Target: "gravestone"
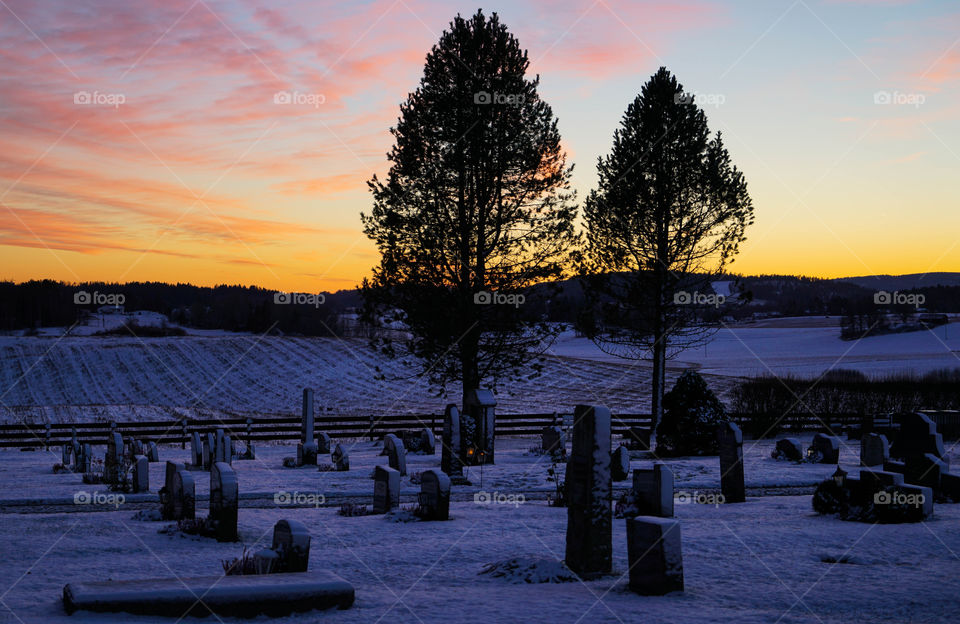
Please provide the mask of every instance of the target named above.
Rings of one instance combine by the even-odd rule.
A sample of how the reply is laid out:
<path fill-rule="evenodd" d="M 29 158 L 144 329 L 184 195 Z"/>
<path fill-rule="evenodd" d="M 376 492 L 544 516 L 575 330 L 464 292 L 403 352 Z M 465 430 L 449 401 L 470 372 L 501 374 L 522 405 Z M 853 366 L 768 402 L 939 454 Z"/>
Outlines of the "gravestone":
<path fill-rule="evenodd" d="M 900 429 L 890 449 L 890 456 L 895 458 L 904 459 L 912 455 L 923 455 L 929 453 L 941 459 L 945 457 L 942 435 L 937 432 L 936 424 L 926 415 L 921 413 L 910 413 L 900 416 Z"/>
<path fill-rule="evenodd" d="M 466 454 L 461 457 L 467 465 L 495 464 L 495 407 L 497 403 L 492 392 L 488 389 L 471 389 L 465 397 L 464 406 L 464 415 L 461 431 L 463 442 L 466 446 Z"/>
<path fill-rule="evenodd" d="M 216 445 L 216 439 L 213 433 L 207 433 L 204 438 L 203 453 L 203 470 L 211 470 L 214 463 L 215 463 Z"/>
<path fill-rule="evenodd" d="M 104 482 L 111 485 L 120 483 L 122 465 L 122 461 L 123 443 L 122 436 L 118 433 L 114 432 L 109 435 L 104 463 Z"/>
<path fill-rule="evenodd" d="M 651 432 L 650 428 L 644 427 L 630 427 L 627 431 L 625 435 L 628 447 L 633 450 L 650 451 L 650 442 Z"/>
<path fill-rule="evenodd" d="M 317 465 L 317 460 L 318 446 L 314 439 L 314 391 L 310 388 L 304 388 L 302 400 L 302 412 L 301 441 L 298 445 L 297 452 L 297 466 L 310 465 Z"/>
<path fill-rule="evenodd" d="M 229 463 L 227 456 L 227 444 L 225 431 L 218 428 L 215 432 L 215 436 L 214 440 L 215 446 L 212 461 L 214 462 L 212 463 L 223 462 Z"/>
<path fill-rule="evenodd" d="M 941 475 L 949 471 L 948 466 L 940 459 L 934 455 L 929 453 L 922 455 L 912 455 L 906 458 L 905 465 L 904 479 L 907 483 L 931 488 L 935 492 L 939 491 Z"/>
<path fill-rule="evenodd" d="M 839 455 L 840 441 L 838 437 L 832 436 L 822 433 L 817 433 L 814 437 L 810 448 L 811 454 L 820 458 L 817 463 L 830 464 L 839 464 Z"/>
<path fill-rule="evenodd" d="M 198 432 L 193 432 L 191 436 L 191 460 L 190 465 L 191 469 L 203 469 L 204 461 L 203 445 L 201 437 Z"/>
<path fill-rule="evenodd" d="M 626 519 L 629 572 L 629 589 L 643 595 L 661 595 L 684 590 L 680 523 L 677 519 L 640 516 Z"/>
<path fill-rule="evenodd" d="M 451 483 L 449 477 L 440 471 L 433 469 L 422 472 L 421 480 L 421 489 L 419 500 L 421 517 L 425 520 L 445 521 L 449 519 L 449 508 Z"/>
<path fill-rule="evenodd" d="M 882 466 L 889 458 L 889 445 L 886 436 L 874 433 L 869 433 L 861 437 L 861 448 L 860 457 L 862 466 Z"/>
<path fill-rule="evenodd" d="M 656 462 L 649 468 L 641 468 L 633 470 L 633 481 L 632 492 L 638 514 L 642 516 L 673 517 L 674 513 L 674 475 L 667 465 L 661 462 Z"/>
<path fill-rule="evenodd" d="M 329 454 L 331 451 L 331 439 L 329 435 L 325 432 L 319 432 L 317 435 L 317 450 L 318 454 Z"/>
<path fill-rule="evenodd" d="M 133 479 L 132 488 L 134 493 L 141 493 L 149 491 L 149 461 L 145 455 L 138 455 L 134 457 L 133 468 Z"/>
<path fill-rule="evenodd" d="M 172 488 L 171 492 L 172 506 L 172 520 L 189 519 L 194 519 L 196 507 L 196 490 L 194 477 L 189 471 L 185 470 L 175 470 L 172 479 Z"/>
<path fill-rule="evenodd" d="M 149 462 L 155 463 L 160 461 L 159 456 L 159 451 L 158 446 L 156 442 L 151 441 L 147 444 L 146 449 L 146 454 Z"/>
<path fill-rule="evenodd" d="M 735 423 L 727 421 L 718 424 L 717 429 L 721 477 L 721 488 L 725 503 L 734 503 L 745 502 L 745 490 L 742 445 L 742 433 L 740 429 Z"/>
<path fill-rule="evenodd" d="M 131 461 L 138 455 L 145 455 L 144 445 L 142 441 L 138 439 L 133 439 L 129 441 L 128 450 Z"/>
<path fill-rule="evenodd" d="M 420 433 L 419 451 L 424 454 L 429 455 L 435 455 L 435 436 L 431 428 L 425 426 Z"/>
<path fill-rule="evenodd" d="M 399 506 L 400 474 L 397 470 L 391 467 L 385 467 L 381 465 L 376 465 L 374 471 L 374 489 L 373 512 L 380 514 L 386 513 Z"/>
<path fill-rule="evenodd" d="M 445 409 L 444 416 L 444 423 L 441 454 L 441 470 L 450 477 L 453 482 L 463 482 L 462 447 L 460 433 L 460 414 L 455 404 L 448 404 Z"/>
<path fill-rule="evenodd" d="M 335 467 L 336 471 L 349 471 L 350 467 L 349 456 L 345 449 L 338 443 L 331 455 L 331 459 Z"/>
<path fill-rule="evenodd" d="M 799 462 L 803 460 L 804 456 L 803 448 L 799 439 L 795 438 L 785 438 L 777 441 L 775 449 L 773 453 L 774 458 L 781 458 L 786 460 Z"/>
<path fill-rule="evenodd" d="M 235 472 L 230 465 L 224 462 L 217 462 L 211 467 L 210 476 L 210 507 L 209 518 L 212 523 L 217 542 L 232 542 L 238 540 L 237 524 L 238 520 L 238 483 Z"/>
<path fill-rule="evenodd" d="M 62 446 L 61 462 L 60 462 L 62 466 L 67 467 L 71 464 L 71 459 L 73 448 L 71 444 L 66 444 Z"/>
<path fill-rule="evenodd" d="M 611 460 L 611 476 L 613 481 L 619 481 L 626 480 L 630 474 L 630 457 L 629 452 L 626 446 L 621 445 L 612 453 Z"/>
<path fill-rule="evenodd" d="M 271 549 L 277 556 L 277 566 L 272 572 L 284 573 L 297 572 L 306 572 L 308 568 L 311 538 L 307 528 L 300 522 L 292 520 L 280 520 L 275 524 Z"/>
<path fill-rule="evenodd" d="M 174 483 L 174 476 L 177 471 L 182 471 L 186 470 L 184 464 L 168 460 L 165 466 L 165 475 L 164 484 L 159 493 L 161 505 L 161 519 L 168 520 L 174 519 L 174 505 L 173 501 Z"/>
<path fill-rule="evenodd" d="M 541 434 L 541 448 L 545 454 L 557 454 L 561 456 L 565 455 L 565 445 L 563 432 L 560 426 L 552 425 L 544 428 Z"/>
<path fill-rule="evenodd" d="M 384 438 L 384 447 L 387 452 L 388 462 L 390 467 L 398 471 L 401 476 L 406 476 L 406 450 L 401 440 L 395 434 L 387 434 Z"/>
<path fill-rule="evenodd" d="M 92 448 L 89 443 L 80 444 L 80 453 L 75 456 L 75 463 L 74 472 L 83 473 L 87 473 L 91 471 L 92 452 Z"/>
<path fill-rule="evenodd" d="M 572 440 L 572 448 L 566 472 L 567 525 L 565 559 L 566 565 L 583 579 L 591 579 L 610 573 L 612 562 L 612 517 L 611 502 L 612 488 L 610 468 L 611 434 L 611 417 L 609 409 L 603 406 L 579 405 L 575 407 Z"/>

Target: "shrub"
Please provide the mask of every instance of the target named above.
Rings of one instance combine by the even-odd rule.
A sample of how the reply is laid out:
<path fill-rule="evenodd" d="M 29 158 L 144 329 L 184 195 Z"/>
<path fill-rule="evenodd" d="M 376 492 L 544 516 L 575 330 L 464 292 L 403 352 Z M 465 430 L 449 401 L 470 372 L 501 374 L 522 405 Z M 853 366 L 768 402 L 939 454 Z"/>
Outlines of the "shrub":
<path fill-rule="evenodd" d="M 726 419 L 724 407 L 699 374 L 692 370 L 687 370 L 680 377 L 672 389 L 663 398 L 663 417 L 657 428 L 656 450 L 658 454 L 670 456 L 717 454 L 718 450 L 716 435 L 717 424 Z"/>

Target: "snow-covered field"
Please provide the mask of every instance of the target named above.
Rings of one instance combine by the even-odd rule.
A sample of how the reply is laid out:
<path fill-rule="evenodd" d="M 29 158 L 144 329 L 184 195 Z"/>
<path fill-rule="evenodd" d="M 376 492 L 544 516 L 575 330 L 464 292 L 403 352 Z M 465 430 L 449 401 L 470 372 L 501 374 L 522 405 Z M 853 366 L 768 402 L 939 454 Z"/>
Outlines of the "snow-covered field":
<path fill-rule="evenodd" d="M 3 420 L 64 421 L 97 418 L 124 420 L 171 419 L 186 409 L 250 413 L 298 413 L 302 387 L 315 387 L 317 405 L 346 412 L 372 414 L 438 412 L 450 401 L 459 402 L 459 387 L 452 388 L 444 398 L 423 381 L 412 377 L 413 369 L 403 361 L 387 359 L 370 350 L 364 340 L 350 339 L 272 337 L 232 335 L 208 337 L 135 338 L 131 337 L 80 337 L 46 338 L 0 337 L 0 410 Z M 543 373 L 500 388 L 497 409 L 503 413 L 530 413 L 569 412 L 575 404 L 586 402 L 605 404 L 616 412 L 636 413 L 649 412 L 650 374 L 645 365 L 628 362 L 602 362 L 547 354 Z M 722 397 L 735 380 L 717 377 L 709 380 Z"/>
<path fill-rule="evenodd" d="M 0 541 L 0 622 L 172 622 L 156 618 L 80 613 L 66 617 L 59 602 L 63 586 L 71 581 L 220 575 L 221 561 L 240 555 L 244 548 L 268 547 L 273 523 L 284 517 L 305 522 L 313 537 L 309 568 L 332 570 L 356 586 L 355 607 L 343 612 L 309 612 L 270 622 L 587 622 L 888 623 L 954 621 L 960 585 L 960 505 L 937 505 L 933 519 L 916 525 L 874 525 L 844 522 L 812 513 L 809 495 L 752 497 L 738 505 L 677 504 L 676 515 L 681 520 L 686 591 L 662 597 L 640 597 L 626 589 L 626 540 L 623 520 L 614 521 L 614 576 L 584 583 L 525 584 L 479 574 L 486 564 L 519 558 L 552 570 L 563 556 L 567 513 L 535 497 L 510 504 L 477 504 L 469 499 L 479 487 L 479 471 L 470 469 L 474 487 L 457 488 L 449 523 L 399 522 L 387 516 L 340 517 L 334 507 L 283 507 L 269 500 L 279 492 L 350 494 L 372 499 L 371 466 L 385 461 L 375 445 L 361 441 L 351 451 L 353 470 L 346 474 L 279 468 L 282 456 L 292 454 L 292 447 L 264 447 L 256 461 L 235 462 L 242 497 L 239 518 L 241 544 L 220 544 L 212 540 L 158 532 L 169 523 L 134 518 L 145 505 L 128 503 L 102 512 L 77 504 L 68 512 L 10 506 L 11 498 L 66 497 L 103 486 L 82 486 L 77 475 L 50 473 L 56 457 L 44 452 L 0 451 Z M 546 486 L 544 460 L 525 451 L 531 440 L 506 439 L 498 444 L 498 465 L 484 469 L 484 489 L 507 495 Z M 769 460 L 770 442 L 744 445 L 747 485 L 811 484 L 833 472 L 833 466 L 799 465 Z M 718 487 L 719 469 L 716 457 L 671 459 L 679 490 Z M 409 456 L 411 473 L 439 463 L 439 456 Z M 858 460 L 856 448 L 844 445 L 841 463 L 852 470 Z M 163 446 L 160 459 L 183 459 L 187 452 Z M 151 486 L 155 492 L 162 478 L 162 464 L 151 465 Z M 197 473 L 201 497 L 207 490 L 202 473 Z M 417 491 L 406 477 L 403 492 Z"/>
<path fill-rule="evenodd" d="M 706 346 L 681 352 L 669 365 L 676 368 L 695 367 L 702 373 L 720 376 L 750 376 L 773 373 L 816 377 L 828 370 L 840 368 L 858 370 L 871 375 L 899 372 L 923 373 L 944 368 L 960 368 L 960 327 L 952 323 L 932 330 L 874 336 L 858 341 L 840 340 L 839 319 L 822 319 L 821 323 L 810 322 L 808 316 L 801 319 L 775 319 L 753 324 L 732 324 L 719 329 Z M 561 338 L 552 350 L 557 355 L 586 358 L 601 361 L 618 361 L 617 357 L 601 353 L 591 341 L 568 333 Z"/>

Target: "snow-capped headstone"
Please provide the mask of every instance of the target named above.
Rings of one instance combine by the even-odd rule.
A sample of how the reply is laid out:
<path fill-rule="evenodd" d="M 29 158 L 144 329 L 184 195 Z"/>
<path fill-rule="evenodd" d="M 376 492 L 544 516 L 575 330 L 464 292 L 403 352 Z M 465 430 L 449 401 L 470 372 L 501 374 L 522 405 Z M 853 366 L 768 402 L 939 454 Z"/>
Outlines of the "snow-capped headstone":
<path fill-rule="evenodd" d="M 297 466 L 310 465 L 317 465 L 317 460 L 318 446 L 314 439 L 314 393 L 312 388 L 304 388 L 302 400 L 301 429 L 301 439 L 297 449 Z"/>
<path fill-rule="evenodd" d="M 541 448 L 544 453 L 549 454 L 557 454 L 561 456 L 565 454 L 565 446 L 563 432 L 560 426 L 554 425 L 543 428 L 541 435 Z"/>
<path fill-rule="evenodd" d="M 733 422 L 726 421 L 718 424 L 717 429 L 721 477 L 721 488 L 725 503 L 734 503 L 745 502 L 745 491 L 742 444 L 742 433 L 739 427 Z"/>
<path fill-rule="evenodd" d="M 175 471 L 172 478 L 172 489 L 171 493 L 172 503 L 172 520 L 189 519 L 195 518 L 196 501 L 196 489 L 194 477 L 190 472 L 184 469 Z"/>
<path fill-rule="evenodd" d="M 629 586 L 632 591 L 644 595 L 660 595 L 684 589 L 680 521 L 675 519 L 644 516 L 626 519 L 629 572 Z"/>
<path fill-rule="evenodd" d="M 861 448 L 860 457 L 862 466 L 882 466 L 885 461 L 889 460 L 889 444 L 885 435 L 873 433 L 868 433 L 861 438 Z"/>
<path fill-rule="evenodd" d="M 400 475 L 399 471 L 391 467 L 385 467 L 381 465 L 376 465 L 374 471 L 374 485 L 373 512 L 379 514 L 386 513 L 399 506 Z"/>
<path fill-rule="evenodd" d="M 470 390 L 465 397 L 464 406 L 465 417 L 471 424 L 471 435 L 463 441 L 467 446 L 467 454 L 461 458 L 467 463 L 473 465 L 495 463 L 495 407 L 497 403 L 492 392 L 488 389 L 479 388 Z M 461 426 L 461 435 L 465 433 Z"/>
<path fill-rule="evenodd" d="M 802 444 L 798 438 L 785 438 L 777 441 L 773 454 L 773 458 L 799 462 L 803 460 L 804 454 Z"/>
<path fill-rule="evenodd" d="M 611 476 L 613 481 L 620 481 L 625 480 L 629 477 L 630 471 L 630 457 L 629 452 L 626 446 L 621 445 L 612 453 L 611 460 Z"/>
<path fill-rule="evenodd" d="M 349 456 L 345 449 L 338 443 L 331 454 L 331 459 L 335 467 L 336 471 L 349 471 L 350 467 Z"/>
<path fill-rule="evenodd" d="M 449 477 L 438 470 L 432 469 L 423 472 L 421 479 L 421 490 L 419 498 L 421 517 L 426 520 L 434 520 L 445 521 L 449 519 L 450 488 L 451 484 Z"/>
<path fill-rule="evenodd" d="M 118 484 L 121 477 L 120 473 L 122 465 L 122 455 L 124 447 L 122 436 L 118 433 L 114 432 L 109 435 L 104 463 L 104 481 L 108 484 Z"/>
<path fill-rule="evenodd" d="M 159 451 L 157 443 L 152 441 L 147 444 L 145 449 L 147 458 L 149 462 L 155 463 L 160 461 L 159 456 Z"/>
<path fill-rule="evenodd" d="M 174 476 L 177 471 L 187 470 L 184 464 L 167 460 L 165 467 L 165 476 L 164 483 L 159 493 L 161 505 L 161 519 L 168 520 L 174 519 L 174 505 L 173 501 L 174 483 Z"/>
<path fill-rule="evenodd" d="M 292 572 L 307 572 L 310 551 L 311 537 L 305 525 L 298 521 L 282 519 L 275 524 L 271 549 L 279 555 L 279 565 L 277 571 L 281 573 Z"/>
<path fill-rule="evenodd" d="M 435 451 L 435 435 L 430 427 L 424 427 L 420 432 L 420 436 L 419 451 L 424 454 L 429 455 L 434 455 Z"/>
<path fill-rule="evenodd" d="M 133 477 L 132 488 L 134 493 L 141 493 L 149 491 L 149 461 L 145 455 L 135 455 L 133 463 Z"/>
<path fill-rule="evenodd" d="M 455 404 L 448 404 L 445 409 L 444 416 L 444 423 L 441 454 L 441 470 L 454 481 L 463 480 L 463 471 L 461 459 L 460 414 Z"/>
<path fill-rule="evenodd" d="M 329 454 L 331 451 L 331 437 L 325 432 L 319 432 L 317 435 L 317 450 L 318 454 Z"/>
<path fill-rule="evenodd" d="M 230 465 L 224 462 L 215 462 L 211 468 L 210 473 L 210 510 L 209 517 L 212 522 L 217 542 L 237 541 L 238 501 L 239 495 L 236 474 Z"/>
<path fill-rule="evenodd" d="M 814 437 L 810 449 L 813 455 L 820 458 L 817 463 L 830 464 L 839 464 L 839 458 L 840 441 L 838 437 L 829 435 L 822 433 L 817 433 Z"/>
<path fill-rule="evenodd" d="M 637 468 L 633 472 L 633 480 L 632 493 L 637 511 L 637 516 L 674 517 L 674 475 L 667 465 L 661 462 L 655 462 L 652 467 Z"/>
<path fill-rule="evenodd" d="M 609 409 L 603 406 L 579 405 L 575 407 L 572 440 L 572 450 L 567 465 L 566 475 L 567 525 L 565 559 L 566 565 L 583 579 L 595 578 L 610 573 L 612 564 L 612 513 L 611 504 L 612 488 L 610 466 L 611 438 L 611 417 Z"/>
<path fill-rule="evenodd" d="M 402 441 L 395 434 L 387 434 L 384 438 L 384 447 L 387 452 L 388 462 L 390 467 L 398 471 L 401 476 L 407 475 L 406 466 L 406 450 Z"/>

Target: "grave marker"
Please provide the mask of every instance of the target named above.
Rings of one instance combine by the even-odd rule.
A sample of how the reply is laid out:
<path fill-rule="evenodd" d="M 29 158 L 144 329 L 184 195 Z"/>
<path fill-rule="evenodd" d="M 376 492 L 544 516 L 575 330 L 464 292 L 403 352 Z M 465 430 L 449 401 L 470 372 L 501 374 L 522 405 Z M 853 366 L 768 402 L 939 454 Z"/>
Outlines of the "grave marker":
<path fill-rule="evenodd" d="M 838 437 L 832 436 L 822 433 L 817 433 L 814 437 L 810 448 L 811 454 L 817 454 L 821 457 L 818 463 L 829 464 L 839 464 L 839 455 L 840 441 Z"/>
<path fill-rule="evenodd" d="M 406 476 L 407 472 L 406 467 L 406 450 L 401 440 L 395 434 L 387 434 L 384 438 L 384 447 L 387 452 L 388 462 L 390 467 L 398 471 L 401 476 Z"/>
<path fill-rule="evenodd" d="M 566 496 L 568 505 L 565 560 L 568 567 L 582 578 L 591 579 L 610 573 L 612 562 L 612 516 L 611 503 L 612 487 L 610 469 L 611 431 L 611 418 L 609 409 L 603 406 L 578 405 L 575 409 L 571 452 L 566 471 Z"/>
<path fill-rule="evenodd" d="M 338 442 L 331 456 L 332 461 L 337 471 L 349 471 L 350 467 L 349 456 L 345 449 Z"/>
<path fill-rule="evenodd" d="M 860 457 L 862 466 L 881 466 L 890 459 L 889 446 L 886 436 L 874 433 L 869 433 L 861 437 L 861 448 Z"/>
<path fill-rule="evenodd" d="M 314 394 L 313 389 L 304 387 L 302 401 L 302 414 L 301 441 L 298 445 L 297 452 L 297 466 L 310 465 L 317 465 L 317 460 L 318 446 L 314 439 Z"/>
<path fill-rule="evenodd" d="M 373 512 L 380 514 L 386 513 L 399 506 L 400 472 L 393 468 L 376 465 L 374 471 L 374 489 Z"/>
<path fill-rule="evenodd" d="M 745 502 L 745 491 L 742 446 L 742 432 L 736 424 L 730 421 L 719 423 L 717 427 L 719 447 L 719 453 L 721 477 L 721 488 L 725 503 L 734 503 Z"/>
<path fill-rule="evenodd" d="M 621 481 L 627 479 L 630 473 L 630 457 L 629 452 L 626 446 L 620 445 L 613 453 L 611 457 L 611 476 L 613 481 Z"/>
<path fill-rule="evenodd" d="M 425 426 L 420 433 L 420 440 L 419 449 L 421 453 L 428 455 L 435 455 L 435 436 L 431 428 Z"/>
<path fill-rule="evenodd" d="M 449 519 L 449 510 L 451 482 L 448 476 L 440 471 L 432 469 L 423 472 L 421 479 L 421 490 L 419 498 L 421 517 L 426 520 L 432 520 L 445 521 Z"/>
<path fill-rule="evenodd" d="M 238 537 L 237 523 L 238 517 L 238 485 L 236 474 L 230 465 L 224 462 L 217 462 L 211 467 L 210 476 L 210 510 L 209 517 L 213 525 L 215 535 L 218 542 L 237 541 Z"/>
<path fill-rule="evenodd" d="M 479 388 L 470 390 L 466 396 L 464 404 L 464 422 L 469 423 L 469 427 L 461 426 L 461 435 L 466 446 L 465 453 L 461 458 L 469 465 L 490 464 L 495 464 L 495 407 L 497 403 L 492 392 L 488 389 Z"/>
<path fill-rule="evenodd" d="M 639 515 L 644 516 L 667 517 L 674 517 L 674 475 L 667 465 L 661 462 L 656 462 L 649 468 L 641 468 L 633 470 L 633 482 L 632 493 Z"/>
<path fill-rule="evenodd" d="M 674 518 L 640 517 L 626 519 L 626 527 L 628 546 L 629 578 L 629 586 L 632 591 L 644 595 L 659 595 L 684 590 L 680 522 Z"/>
<path fill-rule="evenodd" d="M 133 479 L 132 488 L 134 493 L 141 493 L 149 491 L 149 461 L 145 455 L 135 455 L 133 465 Z"/>
<path fill-rule="evenodd" d="M 441 470 L 453 480 L 463 481 L 463 466 L 461 458 L 463 452 L 460 433 L 460 414 L 455 404 L 448 404 L 445 409 L 444 416 L 444 424 L 441 454 Z"/>
<path fill-rule="evenodd" d="M 195 518 L 196 501 L 195 482 L 193 475 L 189 471 L 185 470 L 176 470 L 173 475 L 171 496 L 172 500 L 172 519 L 175 520 Z"/>

